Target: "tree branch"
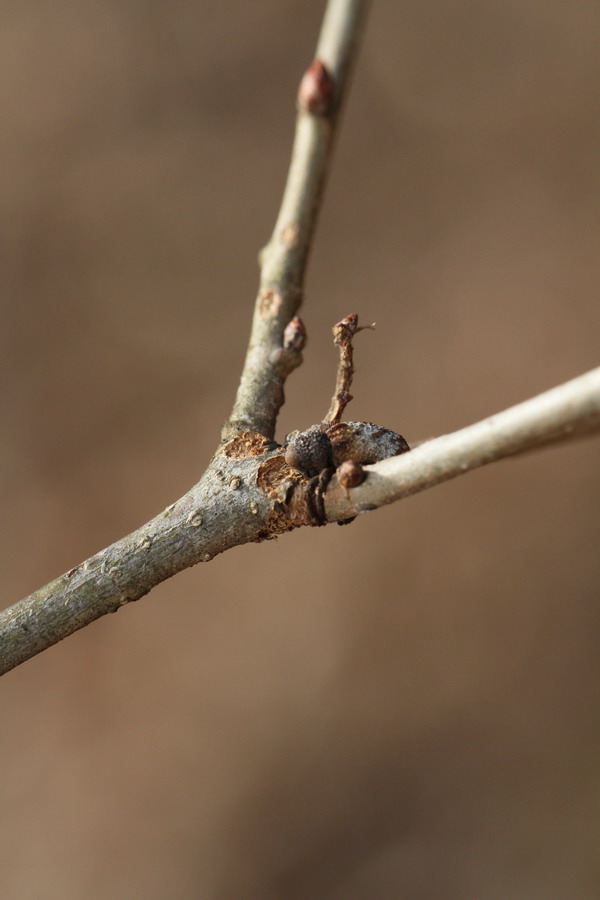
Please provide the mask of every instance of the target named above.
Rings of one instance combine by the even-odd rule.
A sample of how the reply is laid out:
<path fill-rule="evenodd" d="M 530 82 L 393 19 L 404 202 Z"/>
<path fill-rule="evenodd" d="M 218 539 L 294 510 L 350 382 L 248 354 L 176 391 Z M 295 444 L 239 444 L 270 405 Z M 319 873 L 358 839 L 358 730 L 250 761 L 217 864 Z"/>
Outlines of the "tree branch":
<path fill-rule="evenodd" d="M 557 387 L 461 430 L 423 443 L 410 452 L 384 460 L 364 470 L 368 478 L 350 493 L 333 479 L 325 498 L 325 510 L 328 521 L 339 521 L 401 499 L 482 466 L 509 456 L 529 451 L 550 444 L 561 443 L 600 432 L 600 367 Z"/>
<path fill-rule="evenodd" d="M 298 94 L 298 110 L 292 156 L 282 202 L 271 239 L 260 255 L 261 275 L 246 358 L 233 410 L 222 431 L 223 441 L 243 431 L 255 431 L 273 440 L 277 417 L 284 400 L 283 386 L 287 377 L 302 361 L 301 350 L 284 345 L 284 330 L 302 303 L 304 275 L 322 197 L 340 110 L 357 50 L 359 36 L 368 6 L 367 0 L 329 0 L 317 47 L 315 59 L 303 77 Z"/>
<path fill-rule="evenodd" d="M 100 617 L 142 597 L 156 585 L 189 566 L 206 561 L 236 545 L 268 539 L 298 527 L 343 520 L 424 489 L 486 463 L 548 443 L 562 441 L 600 430 L 600 368 L 475 425 L 364 469 L 365 481 L 354 488 L 350 477 L 340 483 L 330 467 L 313 475 L 311 466 L 297 468 L 273 438 L 286 377 L 300 361 L 305 338 L 304 326 L 295 314 L 301 302 L 304 272 L 334 135 L 334 127 L 366 6 L 361 0 L 329 0 L 316 58 L 301 81 L 296 136 L 287 185 L 274 233 L 262 256 L 261 280 L 247 356 L 233 412 L 223 431 L 222 442 L 198 485 L 148 523 L 0 614 L 0 675 Z M 327 431 L 332 461 L 345 440 L 360 442 L 387 431 L 371 424 L 334 422 Z M 339 419 L 351 377 L 352 359 L 342 358 L 342 374 L 331 418 Z M 395 441 L 393 454 L 408 449 L 402 438 L 387 432 Z M 390 454 L 386 452 L 357 460 L 364 463 Z"/>
<path fill-rule="evenodd" d="M 271 240 L 262 252 L 260 283 L 247 355 L 233 411 L 222 432 L 222 441 L 234 438 L 212 461 L 198 484 L 182 498 L 150 522 L 0 614 L 0 675 L 98 618 L 146 594 L 152 587 L 179 571 L 238 544 L 268 536 L 264 526 L 270 504 L 266 496 L 255 489 L 257 455 L 271 450 L 277 415 L 284 399 L 283 385 L 288 374 L 301 363 L 306 334 L 301 320 L 295 314 L 301 303 L 304 274 L 322 196 L 337 123 L 369 0 L 328 0 L 314 61 L 300 83 L 296 129 L 290 166 L 282 203 Z M 235 443 L 235 436 L 250 431 L 249 439 Z"/>
<path fill-rule="evenodd" d="M 207 560 L 236 545 L 267 539 L 297 527 L 322 523 L 314 522 L 313 482 L 285 464 L 283 450 L 262 439 L 243 436 L 230 441 L 214 458 L 199 484 L 152 521 L 0 614 L 0 675 L 96 619 L 146 594 L 151 588 L 194 563 Z M 464 429 L 423 444 L 412 451 L 365 468 L 366 480 L 359 486 L 349 490 L 333 478 L 323 499 L 326 519 L 331 522 L 342 521 L 423 490 L 488 463 L 548 444 L 567 441 L 600 431 L 600 367 L 547 392 Z"/>

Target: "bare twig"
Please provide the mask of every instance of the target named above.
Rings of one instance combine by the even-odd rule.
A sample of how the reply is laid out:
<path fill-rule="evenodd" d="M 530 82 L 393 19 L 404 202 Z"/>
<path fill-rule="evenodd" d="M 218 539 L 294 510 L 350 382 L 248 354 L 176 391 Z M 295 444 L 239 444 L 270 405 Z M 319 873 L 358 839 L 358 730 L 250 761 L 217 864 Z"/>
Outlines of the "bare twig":
<path fill-rule="evenodd" d="M 255 431 L 270 439 L 274 438 L 277 415 L 284 401 L 283 387 L 288 374 L 301 363 L 301 352 L 284 347 L 283 331 L 302 304 L 304 274 L 322 197 L 341 104 L 345 94 L 362 24 L 368 7 L 368 0 L 330 0 L 326 10 L 314 61 L 301 81 L 298 97 L 298 111 L 292 157 L 282 202 L 271 239 L 261 254 L 261 275 L 247 354 L 233 410 L 223 429 L 222 436 L 224 440 L 247 430 Z"/>
<path fill-rule="evenodd" d="M 324 421 L 333 424 L 340 422 L 346 406 L 353 399 L 350 390 L 354 373 L 353 360 L 353 337 L 359 332 L 366 329 L 373 329 L 375 325 L 364 326 L 358 327 L 358 314 L 351 314 L 340 321 L 333 328 L 334 342 L 340 349 L 340 358 L 337 373 L 335 389 L 329 410 Z"/>
<path fill-rule="evenodd" d="M 352 516 L 424 489 L 486 463 L 545 444 L 600 431 L 600 368 L 469 428 L 429 442 L 408 453 L 403 438 L 369 423 L 339 423 L 345 399 L 336 395 L 350 387 L 352 356 L 343 363 L 329 422 L 316 427 L 320 434 L 326 426 L 329 447 L 326 454 L 336 466 L 349 458 L 341 452 L 353 444 L 352 461 L 365 464 L 390 453 L 373 456 L 367 446 L 373 436 L 397 441 L 392 452 L 404 453 L 360 471 L 340 469 L 327 488 L 331 467 L 311 477 L 311 466 L 295 468 L 272 440 L 286 376 L 299 362 L 306 335 L 301 320 L 295 315 L 301 300 L 303 276 L 318 209 L 335 122 L 366 3 L 359 0 L 329 0 L 315 62 L 304 77 L 299 94 L 299 112 L 292 162 L 284 197 L 272 239 L 263 253 L 261 279 L 249 349 L 233 413 L 223 432 L 223 442 L 198 484 L 154 519 L 0 614 L 0 673 L 4 673 L 100 617 L 142 597 L 156 585 L 185 568 L 238 545 L 271 537 L 301 526 L 348 520 Z"/>
<path fill-rule="evenodd" d="M 325 498 L 325 510 L 328 521 L 340 520 L 396 501 L 494 461 L 547 445 L 569 441 L 600 432 L 600 367 L 555 388 L 461 430 L 426 442 L 407 453 L 387 459 L 365 469 L 367 479 L 350 493 L 333 480 Z"/>

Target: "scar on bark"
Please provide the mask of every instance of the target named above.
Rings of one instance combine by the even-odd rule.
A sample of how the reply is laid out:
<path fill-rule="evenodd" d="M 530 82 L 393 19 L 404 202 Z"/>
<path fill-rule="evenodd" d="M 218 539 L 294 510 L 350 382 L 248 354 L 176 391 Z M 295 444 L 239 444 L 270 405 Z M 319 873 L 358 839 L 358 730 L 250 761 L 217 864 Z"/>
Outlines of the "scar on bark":
<path fill-rule="evenodd" d="M 228 441 L 221 449 L 222 454 L 230 458 L 242 459 L 250 457 L 261 456 L 273 447 L 273 443 L 257 432 L 251 431 L 244 431 Z"/>

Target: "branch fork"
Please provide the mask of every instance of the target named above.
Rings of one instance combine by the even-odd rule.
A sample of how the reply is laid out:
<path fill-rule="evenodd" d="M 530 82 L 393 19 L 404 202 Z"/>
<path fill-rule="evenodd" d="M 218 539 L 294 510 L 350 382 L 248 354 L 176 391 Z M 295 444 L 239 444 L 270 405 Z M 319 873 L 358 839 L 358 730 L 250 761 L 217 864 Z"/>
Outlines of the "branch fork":
<path fill-rule="evenodd" d="M 329 0 L 314 60 L 303 77 L 298 92 L 296 131 L 287 182 L 272 237 L 260 256 L 261 272 L 248 349 L 232 413 L 222 429 L 221 443 L 199 482 L 147 524 L 0 613 L 0 674 L 6 672 L 98 618 L 146 595 L 154 586 L 186 568 L 243 543 L 261 541 L 301 526 L 341 522 L 498 459 L 550 444 L 600 432 L 600 368 L 458 432 L 429 441 L 410 451 L 403 437 L 371 423 L 340 421 L 348 404 L 353 373 L 353 338 L 360 330 L 356 313 L 334 326 L 334 339 L 341 352 L 335 390 L 325 421 L 301 432 L 293 432 L 283 447 L 273 440 L 287 376 L 301 363 L 307 334 L 298 313 L 303 297 L 304 275 L 321 201 L 341 107 L 368 4 L 366 0 Z"/>

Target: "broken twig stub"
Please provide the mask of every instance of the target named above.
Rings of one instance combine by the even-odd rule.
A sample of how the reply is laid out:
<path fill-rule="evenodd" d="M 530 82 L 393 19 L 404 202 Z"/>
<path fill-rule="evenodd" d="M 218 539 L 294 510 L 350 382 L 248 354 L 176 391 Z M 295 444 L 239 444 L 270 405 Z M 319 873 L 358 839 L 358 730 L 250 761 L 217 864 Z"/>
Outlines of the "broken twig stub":
<path fill-rule="evenodd" d="M 353 338 L 359 331 L 376 328 L 374 324 L 358 327 L 358 315 L 354 313 L 349 315 L 333 326 L 334 343 L 339 347 L 340 355 L 336 379 L 335 391 L 325 421 L 331 424 L 340 422 L 346 406 L 353 399 L 350 390 L 354 373 L 353 362 Z"/>

